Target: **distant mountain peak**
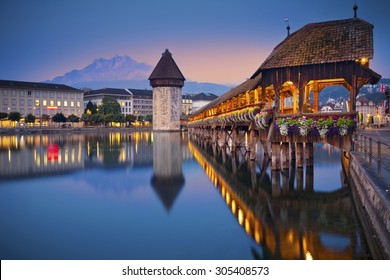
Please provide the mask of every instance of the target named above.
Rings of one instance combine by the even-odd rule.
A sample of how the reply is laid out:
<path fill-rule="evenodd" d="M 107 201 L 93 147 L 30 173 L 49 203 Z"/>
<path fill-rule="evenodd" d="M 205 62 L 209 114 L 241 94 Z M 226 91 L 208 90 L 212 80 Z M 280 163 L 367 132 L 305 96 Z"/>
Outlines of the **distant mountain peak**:
<path fill-rule="evenodd" d="M 126 55 L 122 56 L 117 54 L 111 58 L 97 58 L 90 64 L 79 70 L 72 70 L 61 76 L 56 77 L 49 82 L 69 85 L 72 86 L 72 85 L 84 82 L 103 81 L 132 80 L 138 80 L 147 79 L 153 68 L 147 64 L 139 62 Z"/>

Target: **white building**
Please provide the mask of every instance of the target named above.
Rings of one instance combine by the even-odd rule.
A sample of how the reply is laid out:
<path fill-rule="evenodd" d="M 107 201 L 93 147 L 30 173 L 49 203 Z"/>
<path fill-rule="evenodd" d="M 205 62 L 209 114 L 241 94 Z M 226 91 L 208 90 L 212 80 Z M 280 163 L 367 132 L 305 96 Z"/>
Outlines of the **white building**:
<path fill-rule="evenodd" d="M 88 91 L 84 93 L 84 109 L 89 101 L 90 101 L 98 106 L 100 105 L 104 97 L 110 97 L 116 100 L 120 104 L 122 112 L 125 116 L 130 114 L 138 116 L 144 116 L 153 114 L 153 94 L 151 90 L 129 89 L 103 88 L 104 89 L 92 90 Z"/>
<path fill-rule="evenodd" d="M 182 115 L 191 115 L 193 111 L 193 103 L 192 96 L 190 95 L 182 95 L 182 106 L 181 111 L 182 109 Z"/>
<path fill-rule="evenodd" d="M 193 106 L 192 111 L 195 112 L 201 108 L 205 106 L 212 101 L 218 97 L 217 95 L 210 93 L 200 93 L 192 96 L 192 98 Z"/>
<path fill-rule="evenodd" d="M 383 105 L 379 104 L 376 104 L 372 101 L 364 97 L 360 98 L 356 101 L 356 110 L 359 114 L 359 120 L 365 125 L 384 125 L 386 122 L 386 116 L 385 111 Z"/>
<path fill-rule="evenodd" d="M 38 83 L 32 82 L 15 81 L 5 80 L 0 80 L 0 112 L 8 113 L 13 112 L 19 112 L 24 117 L 31 112 L 37 119 L 44 114 L 51 116 L 51 117 L 57 113 L 63 113 L 66 117 L 72 114 L 80 117 L 83 113 L 83 91 L 61 84 Z"/>

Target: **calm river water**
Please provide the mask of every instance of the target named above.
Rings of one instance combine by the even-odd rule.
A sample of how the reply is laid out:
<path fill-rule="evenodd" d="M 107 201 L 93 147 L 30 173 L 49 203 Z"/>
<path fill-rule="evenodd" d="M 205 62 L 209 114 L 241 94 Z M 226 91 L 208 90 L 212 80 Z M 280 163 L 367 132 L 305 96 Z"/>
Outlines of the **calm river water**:
<path fill-rule="evenodd" d="M 245 153 L 241 151 L 234 155 L 198 145 L 195 141 L 189 141 L 185 134 L 175 134 L 143 132 L 125 133 L 116 132 L 104 134 L 76 134 L 0 136 L 0 259 L 232 259 L 371 259 L 352 201 L 350 188 L 346 185 L 341 165 L 340 152 L 330 146 L 322 144 L 315 145 L 314 168 L 297 169 L 281 172 L 271 172 L 260 155 L 255 163 L 245 161 Z"/>

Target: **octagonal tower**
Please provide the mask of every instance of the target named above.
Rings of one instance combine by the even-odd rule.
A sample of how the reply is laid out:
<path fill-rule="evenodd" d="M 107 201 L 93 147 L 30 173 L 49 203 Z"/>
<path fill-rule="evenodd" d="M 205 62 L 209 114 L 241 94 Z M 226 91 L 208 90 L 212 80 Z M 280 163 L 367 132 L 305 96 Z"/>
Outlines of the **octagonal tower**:
<path fill-rule="evenodd" d="M 183 75 L 172 57 L 172 54 L 166 49 L 149 78 L 150 84 L 153 88 L 153 131 L 176 131 L 180 130 L 181 103 L 182 103 L 182 89 L 185 79 Z"/>

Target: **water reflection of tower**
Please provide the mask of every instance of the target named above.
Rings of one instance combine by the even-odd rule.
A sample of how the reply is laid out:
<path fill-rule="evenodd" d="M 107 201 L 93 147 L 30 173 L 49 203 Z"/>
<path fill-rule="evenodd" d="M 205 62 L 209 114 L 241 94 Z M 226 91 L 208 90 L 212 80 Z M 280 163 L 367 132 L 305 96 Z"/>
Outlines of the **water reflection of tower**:
<path fill-rule="evenodd" d="M 162 202 L 167 211 L 168 211 L 172 208 L 173 204 L 184 184 L 184 178 L 182 172 L 182 157 L 180 141 L 180 133 L 162 133 L 154 133 L 153 138 L 154 138 L 153 147 L 153 163 L 154 173 L 151 182 L 153 188 Z"/>

